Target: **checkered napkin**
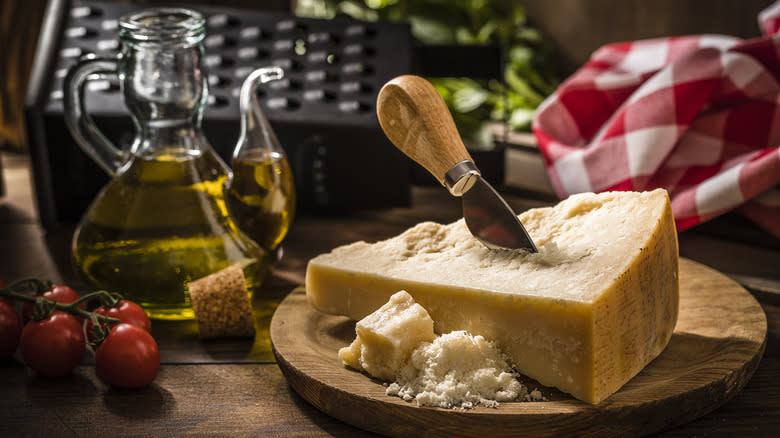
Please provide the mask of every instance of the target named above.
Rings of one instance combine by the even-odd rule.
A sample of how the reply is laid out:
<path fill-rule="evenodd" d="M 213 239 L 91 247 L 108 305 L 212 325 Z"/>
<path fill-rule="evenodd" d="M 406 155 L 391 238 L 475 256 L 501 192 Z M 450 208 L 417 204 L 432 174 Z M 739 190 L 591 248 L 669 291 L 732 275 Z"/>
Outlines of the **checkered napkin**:
<path fill-rule="evenodd" d="M 567 80 L 540 107 L 533 122 L 533 129 L 544 157 L 552 184 L 560 197 L 584 191 L 647 190 L 662 187 L 668 189 L 678 230 L 685 229 L 732 210 L 738 211 L 780 238 L 780 87 L 780 34 L 780 1 L 760 13 L 759 24 L 766 37 L 748 40 L 712 35 L 676 37 L 611 44 L 598 49 L 586 64 Z"/>

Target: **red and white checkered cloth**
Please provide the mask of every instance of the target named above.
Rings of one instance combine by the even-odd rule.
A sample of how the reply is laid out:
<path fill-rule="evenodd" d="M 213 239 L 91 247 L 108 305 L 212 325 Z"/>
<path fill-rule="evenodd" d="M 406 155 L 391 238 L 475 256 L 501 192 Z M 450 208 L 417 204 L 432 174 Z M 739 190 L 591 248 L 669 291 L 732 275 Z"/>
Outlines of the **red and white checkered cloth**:
<path fill-rule="evenodd" d="M 678 229 L 683 230 L 731 210 L 737 210 L 780 238 L 780 55 L 780 5 L 779 1 L 760 14 L 759 23 L 766 37 L 749 40 L 713 35 L 675 37 L 611 44 L 598 49 L 586 64 L 567 80 L 540 107 L 533 122 L 533 129 L 545 159 L 551 181 L 559 197 L 585 191 L 646 190 L 662 187 L 668 189 Z"/>

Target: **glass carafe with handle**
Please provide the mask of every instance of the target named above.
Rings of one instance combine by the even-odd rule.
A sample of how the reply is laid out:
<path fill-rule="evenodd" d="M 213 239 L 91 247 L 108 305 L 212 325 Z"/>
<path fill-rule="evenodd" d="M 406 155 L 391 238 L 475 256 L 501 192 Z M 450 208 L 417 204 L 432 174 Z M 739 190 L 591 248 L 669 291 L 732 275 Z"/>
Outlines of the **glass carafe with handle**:
<path fill-rule="evenodd" d="M 187 283 L 236 263 L 243 267 L 250 292 L 255 290 L 263 280 L 274 257 L 236 228 L 225 203 L 224 189 L 231 171 L 210 146 L 201 129 L 201 120 L 208 93 L 207 76 L 204 69 L 205 18 L 199 13 L 188 9 L 159 8 L 141 11 L 121 18 L 119 22 L 120 55 L 115 59 L 83 59 L 68 72 L 65 85 L 65 110 L 66 122 L 78 144 L 112 177 L 87 210 L 73 237 L 73 255 L 75 266 L 94 287 L 118 292 L 142 305 L 153 318 L 185 319 L 194 317 L 187 291 Z M 136 138 L 127 150 L 119 150 L 102 135 L 86 112 L 83 89 L 90 79 L 116 75 L 136 129 Z"/>

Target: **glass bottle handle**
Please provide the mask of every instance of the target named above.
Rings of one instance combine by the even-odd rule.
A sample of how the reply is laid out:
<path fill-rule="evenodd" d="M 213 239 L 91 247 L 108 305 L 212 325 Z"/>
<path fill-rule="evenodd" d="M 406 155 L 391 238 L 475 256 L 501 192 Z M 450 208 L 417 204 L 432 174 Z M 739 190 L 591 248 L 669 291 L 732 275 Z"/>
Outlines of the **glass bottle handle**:
<path fill-rule="evenodd" d="M 110 175 L 114 175 L 119 166 L 124 162 L 125 154 L 106 138 L 104 134 L 98 129 L 93 120 L 86 110 L 84 95 L 84 88 L 88 80 L 96 79 L 104 79 L 108 76 L 117 76 L 118 61 L 102 58 L 87 58 L 82 60 L 67 73 L 64 84 L 64 115 L 66 124 L 76 141 L 85 153 L 89 156 L 104 170 Z"/>

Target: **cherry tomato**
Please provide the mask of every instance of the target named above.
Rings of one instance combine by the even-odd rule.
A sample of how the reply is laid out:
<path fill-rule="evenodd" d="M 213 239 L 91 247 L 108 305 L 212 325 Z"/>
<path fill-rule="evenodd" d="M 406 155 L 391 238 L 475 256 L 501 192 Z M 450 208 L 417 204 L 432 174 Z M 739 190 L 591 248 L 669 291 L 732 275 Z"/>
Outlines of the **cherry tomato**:
<path fill-rule="evenodd" d="M 73 289 L 66 285 L 53 285 L 51 289 L 42 293 L 35 293 L 31 296 L 36 297 L 41 296 L 49 300 L 57 302 L 61 304 L 68 304 L 77 300 L 79 296 Z M 22 314 L 24 325 L 31 319 L 34 308 L 34 303 L 30 302 L 27 302 L 23 305 Z M 82 321 L 81 317 L 77 317 L 78 321 Z"/>
<path fill-rule="evenodd" d="M 151 322 L 145 311 L 137 304 L 128 300 L 120 300 L 117 306 L 113 307 L 101 306 L 97 307 L 94 312 L 100 315 L 116 318 L 122 323 L 130 323 L 138 326 L 149 332 L 151 331 Z M 93 328 L 91 321 L 87 321 L 87 335 L 90 341 L 94 341 Z"/>
<path fill-rule="evenodd" d="M 39 374 L 48 377 L 55 377 L 67 375 L 79 364 L 85 351 L 85 341 L 81 324 L 76 317 L 68 313 L 60 311 L 55 311 L 47 318 L 39 321 L 31 320 L 23 328 L 20 340 L 20 349 L 25 363 Z"/>
<path fill-rule="evenodd" d="M 113 386 L 123 388 L 136 388 L 148 385 L 155 379 L 159 370 L 160 360 L 158 346 L 149 332 L 135 325 L 127 323 L 120 323 L 111 329 L 110 333 L 97 349 L 95 356 L 96 372 L 105 382 Z"/>
<path fill-rule="evenodd" d="M 4 298 L 0 298 L 0 361 L 5 361 L 11 357 L 18 347 L 20 334 L 22 330 L 22 326 L 21 321 L 17 313 L 11 300 Z"/>

